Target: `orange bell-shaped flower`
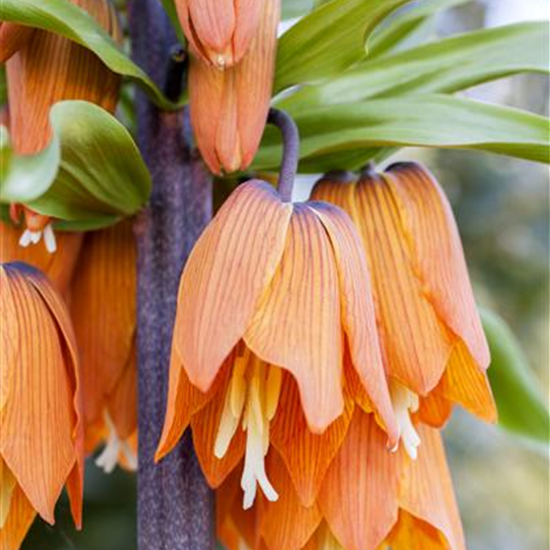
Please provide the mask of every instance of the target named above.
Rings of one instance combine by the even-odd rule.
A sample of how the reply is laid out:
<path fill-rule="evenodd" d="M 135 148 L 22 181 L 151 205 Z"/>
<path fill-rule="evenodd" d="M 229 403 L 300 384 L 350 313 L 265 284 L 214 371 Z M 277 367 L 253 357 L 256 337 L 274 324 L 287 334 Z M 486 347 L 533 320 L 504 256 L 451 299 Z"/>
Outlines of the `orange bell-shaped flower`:
<path fill-rule="evenodd" d="M 191 120 L 198 146 L 203 157 L 210 170 L 217 174 L 246 169 L 252 161 L 259 146 L 266 122 L 272 91 L 274 77 L 277 34 L 277 27 L 280 17 L 280 0 L 263 1 L 261 16 L 257 31 L 247 54 L 240 63 L 229 69 L 221 71 L 203 62 L 192 47 L 189 74 L 189 92 Z"/>
<path fill-rule="evenodd" d="M 81 419 L 81 390 L 75 340 L 68 313 L 61 299 L 43 274 L 28 265 L 19 263 L 8 263 L 0 265 L 0 314 L 1 338 L 0 353 L 0 547 L 4 550 L 17 550 L 37 513 L 52 525 L 54 521 L 54 507 L 65 484 L 69 494 L 73 516 L 78 527 L 81 522 L 83 459 L 83 435 Z"/>
<path fill-rule="evenodd" d="M 135 469 L 137 465 L 135 438 L 137 427 L 137 378 L 135 340 L 136 332 L 136 253 L 131 220 L 127 220 L 107 229 L 86 233 L 81 256 L 77 264 L 71 289 L 70 310 L 79 349 L 83 382 L 86 452 L 91 453 L 101 442 L 106 442 L 105 450 L 95 462 L 107 472 L 111 472 L 119 460 L 126 468 Z"/>
<path fill-rule="evenodd" d="M 240 62 L 247 52 L 253 40 L 257 33 L 264 4 L 274 4 L 279 0 L 250 0 L 235 2 L 231 0 L 176 0 L 176 9 L 187 39 L 195 51 L 203 61 L 212 65 L 221 70 L 226 69 Z"/>
<path fill-rule="evenodd" d="M 390 376 L 390 391 L 400 426 L 403 441 L 412 457 L 421 441 L 411 422 L 410 414 L 417 413 L 421 420 L 433 426 L 442 426 L 449 417 L 453 404 L 460 404 L 486 421 L 496 421 L 496 409 L 486 372 L 490 362 L 489 351 L 475 303 L 458 231 L 448 201 L 434 178 L 422 167 L 411 162 L 393 165 L 381 175 L 367 169 L 357 182 L 351 177 L 327 175 L 313 189 L 312 198 L 326 200 L 341 207 L 349 213 L 360 232 L 369 263 L 377 306 L 377 318 L 380 338 L 387 371 Z"/>
<path fill-rule="evenodd" d="M 161 458 L 173 448 L 191 422 L 196 450 L 206 476 L 213 488 L 219 485 L 244 457 L 242 481 L 246 509 L 252 505 L 258 483 L 270 501 L 278 497 L 265 473 L 264 459 L 272 442 L 289 449 L 287 457 L 305 500 L 314 498 L 330 461 L 338 449 L 356 403 L 375 415 L 395 444 L 397 431 L 378 344 L 367 263 L 350 219 L 342 210 L 326 203 L 288 203 L 295 171 L 287 156 L 280 174 L 279 194 L 269 184 L 255 180 L 242 185 L 229 198 L 198 241 L 186 265 L 181 279 L 174 333 L 167 414 L 157 458 Z M 317 469 L 301 468 L 309 456 L 318 458 Z"/>
<path fill-rule="evenodd" d="M 0 50 L 6 65 L 8 100 L 10 112 L 10 135 L 14 149 L 18 154 L 34 154 L 45 148 L 51 140 L 51 128 L 49 118 L 50 109 L 57 102 L 64 100 L 85 100 L 96 104 L 113 113 L 118 101 L 120 77 L 109 70 L 97 56 L 85 48 L 65 38 L 43 30 L 21 27 L 15 24 L 3 22 L 0 31 Z M 70 0 L 97 20 L 118 42 L 123 38 L 115 10 L 108 0 Z M 36 243 L 44 236 L 46 246 L 52 252 L 57 248 L 49 217 L 37 215 L 24 207 L 27 229 L 20 240 L 23 247 Z"/>

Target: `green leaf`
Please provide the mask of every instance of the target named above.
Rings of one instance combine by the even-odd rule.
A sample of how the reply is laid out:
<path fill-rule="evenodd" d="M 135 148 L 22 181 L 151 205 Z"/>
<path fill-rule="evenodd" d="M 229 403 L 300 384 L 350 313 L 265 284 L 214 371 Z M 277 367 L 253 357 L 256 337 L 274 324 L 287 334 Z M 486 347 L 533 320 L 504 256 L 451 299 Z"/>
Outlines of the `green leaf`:
<path fill-rule="evenodd" d="M 490 348 L 492 359 L 488 373 L 497 405 L 499 417 L 499 425 L 517 434 L 528 437 L 547 444 L 550 438 L 550 416 L 538 386 L 540 385 L 530 368 L 519 343 L 506 323 L 493 312 L 482 310 L 482 316 L 483 324 Z"/>
<path fill-rule="evenodd" d="M 12 155 L 7 175 L 0 188 L 0 200 L 4 203 L 24 203 L 37 212 L 60 220 L 60 229 L 78 229 L 97 228 L 110 225 L 123 217 L 132 215 L 141 209 L 147 201 L 151 187 L 150 175 L 133 140 L 125 127 L 106 111 L 93 104 L 82 101 L 66 101 L 57 103 L 51 110 L 50 115 L 54 136 L 50 145 L 38 155 L 24 156 Z"/>
<path fill-rule="evenodd" d="M 290 19 L 299 17 L 309 12 L 312 8 L 314 4 L 314 0 L 283 0 L 282 7 L 282 20 Z"/>
<path fill-rule="evenodd" d="M 332 0 L 319 7 L 303 18 L 283 35 L 279 41 L 275 87 L 277 92 L 296 84 L 315 82 L 338 74 L 354 63 L 364 58 L 366 54 L 365 46 L 367 38 L 379 22 L 391 12 L 410 0 Z"/>
<path fill-rule="evenodd" d="M 548 120 L 543 117 L 515 109 L 449 96 L 435 94 L 431 95 L 401 97 L 291 111 L 301 133 L 301 171 L 317 173 L 329 169 L 354 169 L 375 156 L 378 148 L 411 146 L 481 150 L 539 162 L 550 162 L 548 144 L 550 126 Z M 279 136 L 269 126 L 254 164 L 255 169 L 272 169 L 278 166 L 281 154 Z M 353 165 L 348 164 L 346 157 L 351 151 L 355 157 Z M 327 166 L 327 156 L 331 162 Z M 360 158 L 362 150 L 365 157 Z"/>
<path fill-rule="evenodd" d="M 372 61 L 365 61 L 330 82 L 306 88 L 278 104 L 281 108 L 296 112 L 306 107 L 361 101 L 369 98 L 423 92 L 435 92 L 452 93 L 482 83 L 523 72 L 547 73 L 549 69 L 546 50 L 550 37 L 549 26 L 543 22 L 517 24 L 489 29 L 485 29 L 442 40 Z"/>
<path fill-rule="evenodd" d="M 167 110 L 173 110 L 179 106 L 166 99 L 160 90 L 141 68 L 137 66 L 100 25 L 82 9 L 67 0 L 52 0 L 38 2 L 34 0 L 0 0 L 0 19 L 35 27 L 59 34 L 91 50 L 114 72 L 131 79 L 141 85 L 157 106 Z"/>
<path fill-rule="evenodd" d="M 390 53 L 394 53 L 417 45 L 435 32 L 435 16 L 441 11 L 471 2 L 474 0 L 423 0 L 413 5 L 407 6 L 389 18 L 384 24 L 377 28 L 369 41 L 369 60 Z"/>

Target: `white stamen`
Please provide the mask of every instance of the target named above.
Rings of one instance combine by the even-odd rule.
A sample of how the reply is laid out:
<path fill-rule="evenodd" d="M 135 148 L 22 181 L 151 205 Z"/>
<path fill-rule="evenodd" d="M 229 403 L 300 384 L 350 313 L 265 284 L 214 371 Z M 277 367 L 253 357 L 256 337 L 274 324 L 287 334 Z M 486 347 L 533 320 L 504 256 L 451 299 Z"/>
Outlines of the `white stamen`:
<path fill-rule="evenodd" d="M 56 237 L 51 223 L 48 223 L 45 227 L 43 231 L 44 243 L 47 251 L 51 254 L 55 253 L 57 249 Z"/>
<path fill-rule="evenodd" d="M 391 451 L 396 452 L 399 447 L 399 441 L 403 442 L 404 449 L 412 460 L 416 460 L 418 454 L 417 450 L 421 442 L 420 438 L 412 422 L 410 415 L 418 410 L 419 406 L 419 397 L 393 378 L 390 382 L 390 393 L 392 402 L 395 412 L 399 430 L 399 438 L 397 444 Z"/>
<path fill-rule="evenodd" d="M 131 447 L 128 442 L 129 441 L 124 440 L 121 444 L 122 448 L 122 452 L 125 458 L 126 458 L 126 462 L 125 466 L 131 471 L 137 471 L 138 467 L 138 457 L 135 451 Z"/>
<path fill-rule="evenodd" d="M 29 246 L 33 241 L 33 232 L 32 232 L 28 229 L 26 229 L 21 236 L 19 241 L 19 245 L 23 248 L 25 248 Z"/>
<path fill-rule="evenodd" d="M 114 424 L 107 411 L 105 411 L 104 416 L 105 422 L 109 431 L 109 436 L 106 445 L 102 452 L 95 461 L 96 466 L 104 470 L 106 474 L 112 473 L 115 469 L 118 463 L 121 452 L 127 460 L 128 469 L 133 470 L 137 470 L 137 457 L 127 441 L 121 440 L 118 435 Z"/>

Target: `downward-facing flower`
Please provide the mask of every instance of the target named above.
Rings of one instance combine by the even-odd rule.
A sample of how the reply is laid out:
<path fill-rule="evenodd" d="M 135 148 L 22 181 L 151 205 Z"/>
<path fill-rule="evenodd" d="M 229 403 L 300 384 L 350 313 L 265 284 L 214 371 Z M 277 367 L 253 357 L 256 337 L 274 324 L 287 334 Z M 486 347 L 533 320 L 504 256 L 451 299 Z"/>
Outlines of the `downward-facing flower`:
<path fill-rule="evenodd" d="M 274 77 L 277 34 L 277 27 L 280 16 L 280 0 L 262 1 L 262 13 L 254 39 L 247 54 L 241 62 L 229 69 L 221 71 L 203 62 L 192 46 L 189 76 L 189 90 L 191 119 L 199 149 L 206 163 L 214 173 L 229 172 L 246 169 L 252 161 L 258 148 L 263 132 L 271 98 Z"/>
<path fill-rule="evenodd" d="M 496 411 L 486 372 L 490 362 L 489 350 L 476 308 L 458 231 L 448 201 L 434 178 L 421 166 L 411 163 L 401 163 L 393 166 L 381 175 L 367 169 L 358 181 L 346 175 L 328 175 L 316 185 L 312 197 L 337 204 L 349 213 L 360 231 L 372 275 L 380 340 L 388 373 L 391 377 L 390 389 L 404 444 L 410 455 L 415 457 L 420 440 L 409 415 L 416 413 L 422 421 L 437 427 L 443 425 L 450 415 L 453 404 L 459 404 L 487 421 L 495 421 Z"/>
<path fill-rule="evenodd" d="M 76 347 L 69 316 L 61 299 L 43 274 L 27 265 L 19 263 L 8 263 L 0 265 L 0 547 L 4 550 L 17 550 L 37 513 L 52 525 L 54 521 L 54 507 L 65 484 L 68 491 L 75 523 L 80 527 L 82 500 L 83 437 L 81 419 L 81 399 Z"/>
<path fill-rule="evenodd" d="M 50 109 L 57 102 L 64 100 L 85 100 L 96 104 L 113 113 L 118 100 L 120 77 L 109 70 L 97 56 L 85 48 L 63 37 L 38 29 L 23 28 L 13 23 L 2 23 L 0 30 L 0 49 L 3 53 L 2 61 L 6 61 L 6 69 L 10 118 L 10 137 L 15 151 L 20 154 L 34 154 L 45 148 L 50 142 L 52 135 L 49 118 Z M 51 251 L 55 251 L 56 245 L 55 237 L 48 217 L 37 214 L 24 207 L 26 228 L 21 239 L 21 245 L 37 244 L 44 235 L 46 245 Z M 122 36 L 115 11 L 107 0 L 72 0 L 72 2 L 88 12 L 93 17 L 119 42 Z"/>
<path fill-rule="evenodd" d="M 177 13 L 187 39 L 201 59 L 221 70 L 231 67 L 239 62 L 244 57 L 257 33 L 264 4 L 276 4 L 278 0 L 248 0 L 244 2 L 235 2 L 231 0 L 176 0 Z"/>
<path fill-rule="evenodd" d="M 295 127 L 281 113 L 272 113 L 272 121 L 282 125 L 287 137 L 287 147 L 280 178 L 279 193 L 265 182 L 254 180 L 240 186 L 228 199 L 195 246 L 182 275 L 174 333 L 167 414 L 157 459 L 170 452 L 190 422 L 199 459 L 210 484 L 216 488 L 244 457 L 244 466 L 241 479 L 245 508 L 252 506 L 258 483 L 268 500 L 276 500 L 278 494 L 266 475 L 264 459 L 271 444 L 288 448 L 286 458 L 305 499 L 314 499 L 324 474 L 343 440 L 355 402 L 374 413 L 395 443 L 396 427 L 378 345 L 366 261 L 349 217 L 340 209 L 324 203 L 291 204 L 290 197 L 297 160 Z M 304 468 L 310 457 L 316 464 Z"/>
<path fill-rule="evenodd" d="M 132 221 L 128 220 L 106 229 L 86 234 L 71 288 L 70 309 L 80 355 L 83 384 L 86 452 L 92 452 L 101 442 L 106 441 L 106 446 L 96 463 L 108 472 L 112 471 L 119 460 L 124 466 L 134 469 L 137 465 L 135 438 L 137 427 L 137 394 L 135 336 L 136 328 L 136 253 L 132 230 Z"/>
<path fill-rule="evenodd" d="M 281 490 L 282 496 L 279 501 L 272 503 L 262 499 L 256 502 L 253 509 L 245 512 L 238 506 L 238 479 L 233 475 L 226 480 L 216 493 L 218 536 L 228 550 L 238 550 L 243 547 L 243 542 L 251 548 L 264 548 L 268 550 L 382 550 L 390 547 L 394 550 L 465 550 L 464 536 L 439 430 L 422 425 L 417 428 L 424 444 L 417 460 L 411 460 L 403 448 L 396 453 L 388 452 L 385 434 L 371 416 L 357 409 L 350 426 L 348 434 L 336 457 L 330 466 L 318 497 L 310 507 L 304 507 L 293 488 L 283 462 L 276 452 L 270 451 L 267 462 L 267 472 L 273 482 L 275 490 Z"/>

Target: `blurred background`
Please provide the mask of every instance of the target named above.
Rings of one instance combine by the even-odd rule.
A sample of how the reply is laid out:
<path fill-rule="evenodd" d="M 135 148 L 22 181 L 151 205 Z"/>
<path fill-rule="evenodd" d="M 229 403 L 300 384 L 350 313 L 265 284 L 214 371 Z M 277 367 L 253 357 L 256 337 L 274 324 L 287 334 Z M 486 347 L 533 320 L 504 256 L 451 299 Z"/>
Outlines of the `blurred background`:
<path fill-rule="evenodd" d="M 496 311 L 507 320 L 522 344 L 546 398 L 549 385 L 549 270 L 550 234 L 549 217 L 550 191 L 548 167 L 481 153 L 417 150 L 403 150 L 393 159 L 421 160 L 432 169 L 450 196 L 461 232 L 478 302 Z M 549 548 L 549 449 L 538 448 L 493 426 L 487 426 L 458 410 L 445 432 L 448 454 L 465 528 L 469 550 L 545 550 Z M 136 548 L 135 477 L 119 470 L 108 477 L 90 462 L 87 469 L 84 533 L 77 534 L 72 527 L 66 499 L 57 506 L 57 525 L 53 528 L 37 520 L 22 550 L 132 550 Z M 494 26 L 525 20 L 550 19 L 550 5 L 547 0 L 480 0 L 446 12 L 438 21 L 439 33 L 445 35 L 486 26 Z M 471 97 L 524 108 L 536 113 L 548 115 L 549 83 L 544 76 L 525 75 L 481 86 L 467 92 Z M 304 179 L 298 190 L 300 197 L 307 197 L 311 181 Z"/>

